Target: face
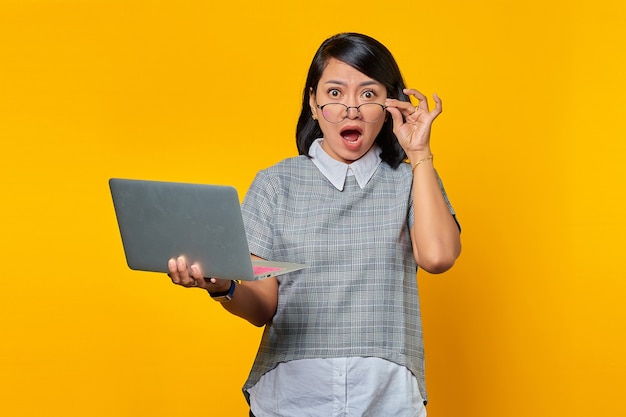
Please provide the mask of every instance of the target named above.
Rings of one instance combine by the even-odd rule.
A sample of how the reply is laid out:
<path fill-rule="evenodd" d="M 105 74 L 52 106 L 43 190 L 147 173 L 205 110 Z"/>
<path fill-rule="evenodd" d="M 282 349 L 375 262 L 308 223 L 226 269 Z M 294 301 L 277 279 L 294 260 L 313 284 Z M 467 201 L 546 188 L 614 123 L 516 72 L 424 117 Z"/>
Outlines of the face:
<path fill-rule="evenodd" d="M 384 104 L 387 97 L 386 88 L 380 83 L 368 77 L 344 62 L 331 58 L 328 63 L 319 81 L 316 91 L 312 91 L 310 95 L 310 106 L 313 114 L 316 118 L 323 134 L 323 142 L 322 147 L 332 158 L 348 164 L 357 160 L 370 150 L 386 119 L 386 111 L 382 111 L 382 116 L 373 123 L 368 123 L 363 120 L 355 108 L 350 108 L 345 119 L 337 123 L 332 123 L 325 119 L 322 110 L 317 107 L 330 103 L 341 103 L 347 106 L 358 106 L 365 103 L 375 103 Z"/>

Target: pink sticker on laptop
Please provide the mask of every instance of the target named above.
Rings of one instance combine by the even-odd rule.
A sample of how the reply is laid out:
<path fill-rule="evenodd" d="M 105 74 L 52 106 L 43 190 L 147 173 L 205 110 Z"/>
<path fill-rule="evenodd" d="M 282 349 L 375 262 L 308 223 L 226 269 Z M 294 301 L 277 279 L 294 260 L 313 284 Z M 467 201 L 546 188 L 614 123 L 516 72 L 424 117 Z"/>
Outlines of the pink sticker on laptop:
<path fill-rule="evenodd" d="M 253 268 L 254 274 L 257 275 L 262 274 L 279 271 L 285 269 L 283 268 L 254 265 Z"/>

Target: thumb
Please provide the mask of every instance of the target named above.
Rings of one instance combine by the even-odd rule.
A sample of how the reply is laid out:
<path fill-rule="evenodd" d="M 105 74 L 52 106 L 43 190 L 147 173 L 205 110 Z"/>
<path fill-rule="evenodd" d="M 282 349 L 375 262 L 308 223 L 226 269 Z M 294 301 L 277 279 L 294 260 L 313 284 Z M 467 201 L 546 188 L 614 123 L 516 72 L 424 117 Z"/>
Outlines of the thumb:
<path fill-rule="evenodd" d="M 403 116 L 401 112 L 398 108 L 394 107 L 387 107 L 387 112 L 391 114 L 393 125 L 393 130 L 397 137 L 397 135 L 399 127 L 403 125 L 404 124 L 404 120 Z"/>

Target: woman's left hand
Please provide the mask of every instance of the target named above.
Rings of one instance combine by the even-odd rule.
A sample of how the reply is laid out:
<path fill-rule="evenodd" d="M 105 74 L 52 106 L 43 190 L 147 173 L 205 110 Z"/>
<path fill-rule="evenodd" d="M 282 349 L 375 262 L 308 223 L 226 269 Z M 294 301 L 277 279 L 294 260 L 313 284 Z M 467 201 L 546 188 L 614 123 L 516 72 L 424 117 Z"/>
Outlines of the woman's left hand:
<path fill-rule="evenodd" d="M 435 93 L 434 98 L 436 105 L 434 109 L 430 112 L 427 97 L 415 89 L 404 89 L 404 93 L 416 97 L 419 102 L 418 106 L 413 106 L 410 102 L 406 102 L 395 99 L 387 99 L 386 103 L 388 112 L 392 115 L 393 121 L 393 130 L 400 144 L 410 158 L 411 154 L 420 155 L 425 155 L 430 154 L 430 135 L 432 123 L 442 111 L 442 103 L 440 98 Z"/>

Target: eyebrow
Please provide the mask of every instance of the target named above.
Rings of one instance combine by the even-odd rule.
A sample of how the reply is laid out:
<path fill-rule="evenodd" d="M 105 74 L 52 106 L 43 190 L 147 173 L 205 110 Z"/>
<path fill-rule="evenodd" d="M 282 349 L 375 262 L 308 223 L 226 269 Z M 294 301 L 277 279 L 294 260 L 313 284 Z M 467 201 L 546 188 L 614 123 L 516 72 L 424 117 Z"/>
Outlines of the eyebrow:
<path fill-rule="evenodd" d="M 374 80 L 367 80 L 369 81 L 365 81 L 358 84 L 359 87 L 374 85 L 382 85 L 382 84 Z M 335 84 L 345 86 L 347 85 L 347 83 L 343 81 L 339 80 L 329 80 L 324 83 L 325 84 Z"/>

